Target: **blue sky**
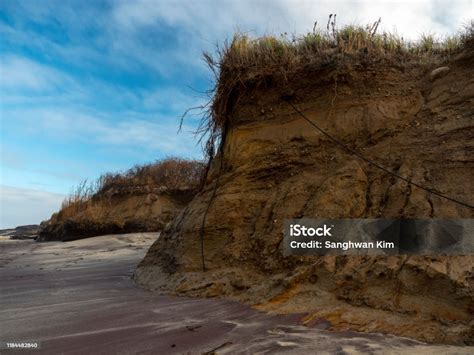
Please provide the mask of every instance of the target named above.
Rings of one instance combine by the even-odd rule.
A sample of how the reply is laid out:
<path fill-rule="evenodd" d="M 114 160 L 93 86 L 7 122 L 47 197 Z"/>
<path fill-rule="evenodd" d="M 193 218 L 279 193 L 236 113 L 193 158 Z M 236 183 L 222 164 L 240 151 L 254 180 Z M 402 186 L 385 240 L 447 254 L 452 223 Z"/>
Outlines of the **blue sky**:
<path fill-rule="evenodd" d="M 138 163 L 143 163 L 171 155 L 192 158 L 201 158 L 201 151 L 192 133 L 200 117 L 189 117 L 181 134 L 177 134 L 179 118 L 186 109 L 207 102 L 204 92 L 212 87 L 212 76 L 201 59 L 202 50 L 213 51 L 216 44 L 230 38 L 237 29 L 256 36 L 268 33 L 303 33 L 311 30 L 314 22 L 325 24 L 329 13 L 337 13 L 340 23 L 368 23 L 382 17 L 382 29 L 395 30 L 407 38 L 415 38 L 422 33 L 452 34 L 472 17 L 472 1 L 380 1 L 375 4 L 369 1 L 246 1 L 167 0 L 115 1 L 1 0 L 0 5 L 0 114 L 1 124 L 0 163 L 1 193 L 0 228 L 30 223 L 38 223 L 58 208 L 65 195 L 83 179 L 94 179 L 104 172 L 124 170 Z"/>

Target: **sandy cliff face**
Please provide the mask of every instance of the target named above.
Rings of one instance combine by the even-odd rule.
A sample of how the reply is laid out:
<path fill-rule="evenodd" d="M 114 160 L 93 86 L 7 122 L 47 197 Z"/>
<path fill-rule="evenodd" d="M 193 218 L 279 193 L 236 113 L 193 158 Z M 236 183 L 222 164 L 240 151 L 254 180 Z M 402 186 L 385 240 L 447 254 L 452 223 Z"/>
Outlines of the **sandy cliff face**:
<path fill-rule="evenodd" d="M 38 241 L 46 241 L 57 240 L 66 241 L 107 234 L 159 231 L 177 215 L 191 199 L 194 195 L 194 191 L 183 191 L 171 193 L 164 193 L 153 190 L 149 189 L 134 189 L 134 191 L 110 191 L 107 197 L 96 201 L 90 201 L 84 209 L 69 216 L 63 216 L 61 212 L 53 214 L 50 220 L 41 224 Z"/>
<path fill-rule="evenodd" d="M 386 64 L 354 64 L 335 67 L 328 66 L 291 78 L 284 84 L 268 82 L 265 87 L 250 88 L 240 95 L 231 114 L 222 154 L 214 158 L 204 187 L 151 248 L 136 272 L 136 280 L 148 288 L 171 293 L 194 296 L 225 297 L 251 303 L 260 309 L 276 312 L 305 312 L 308 316 L 302 320 L 308 327 L 328 319 L 332 329 L 387 332 L 431 342 L 472 343 L 474 336 L 474 256 L 318 257 L 283 257 L 281 245 L 284 219 L 306 217 L 349 218 L 403 217 L 474 218 L 473 210 L 442 199 L 388 175 L 344 151 L 313 128 L 281 98 L 287 98 L 317 124 L 352 148 L 397 173 L 432 189 L 467 202 L 473 202 L 474 148 L 473 110 L 474 104 L 473 51 L 455 57 L 435 78 L 429 75 L 436 66 L 416 66 L 404 67 Z M 206 217 L 203 254 L 207 270 L 203 273 L 199 231 L 217 181 L 217 190 Z"/>

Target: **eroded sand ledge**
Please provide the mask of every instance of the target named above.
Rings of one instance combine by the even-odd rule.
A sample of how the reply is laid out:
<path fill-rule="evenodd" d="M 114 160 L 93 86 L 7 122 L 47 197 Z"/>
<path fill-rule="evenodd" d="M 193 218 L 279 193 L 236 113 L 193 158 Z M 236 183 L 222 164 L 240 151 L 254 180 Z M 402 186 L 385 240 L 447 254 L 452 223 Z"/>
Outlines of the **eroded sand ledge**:
<path fill-rule="evenodd" d="M 269 351 L 273 353 L 288 351 L 295 353 L 321 352 L 325 353 L 344 352 L 406 353 L 453 354 L 472 353 L 472 347 L 430 346 L 404 338 L 374 334 L 362 334 L 350 332 L 329 332 L 324 330 L 324 321 L 311 328 L 298 325 L 302 315 L 273 316 L 261 313 L 239 303 L 212 299 L 195 299 L 160 296 L 146 292 L 135 285 L 131 278 L 134 269 L 150 245 L 157 237 L 157 233 L 138 233 L 125 235 L 113 235 L 69 242 L 36 243 L 29 241 L 0 241 L 0 278 L 2 282 L 0 297 L 0 341 L 13 341 L 17 340 L 41 342 L 41 349 L 34 354 L 69 353 L 94 353 L 105 351 L 112 353 L 202 353 L 220 347 L 217 353 L 262 352 Z"/>
<path fill-rule="evenodd" d="M 164 229 L 161 238 L 152 246 L 136 272 L 136 279 L 147 288 L 176 295 L 200 297 L 217 297 L 245 302 L 261 310 L 279 313 L 310 313 L 306 320 L 309 324 L 319 318 L 329 320 L 332 330 L 388 333 L 432 343 L 474 345 L 474 255 L 368 256 L 285 256 L 282 230 L 286 218 L 474 218 L 474 210 L 432 194 L 367 163 L 368 159 L 407 179 L 460 200 L 472 201 L 474 194 L 473 176 L 474 160 L 467 158 L 473 147 L 472 102 L 474 98 L 474 83 L 471 78 L 474 60 L 474 45 L 442 64 L 413 64 L 346 57 L 346 61 L 331 61 L 328 65 L 303 67 L 285 77 L 276 66 L 274 71 L 261 70 L 266 79 L 256 83 L 253 70 L 245 77 L 249 81 L 227 88 L 234 68 L 221 72 L 218 83 L 227 94 L 217 107 L 212 119 L 226 124 L 220 150 L 211 163 L 205 184 L 179 217 Z M 437 73 L 440 65 L 448 65 L 450 70 L 435 80 L 430 73 Z M 342 148 L 333 139 L 364 156 L 364 160 Z M 308 123 L 307 119 L 329 135 L 332 140 Z"/>

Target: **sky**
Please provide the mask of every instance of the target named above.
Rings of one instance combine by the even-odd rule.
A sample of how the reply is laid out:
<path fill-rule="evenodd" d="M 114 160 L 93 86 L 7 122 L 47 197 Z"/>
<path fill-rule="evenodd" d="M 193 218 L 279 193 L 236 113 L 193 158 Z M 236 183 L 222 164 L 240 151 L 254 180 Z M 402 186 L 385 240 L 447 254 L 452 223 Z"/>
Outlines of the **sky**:
<path fill-rule="evenodd" d="M 216 45 L 230 38 L 236 30 L 255 36 L 284 33 L 303 34 L 312 30 L 315 20 L 324 27 L 330 13 L 336 13 L 339 25 L 372 23 L 381 16 L 381 28 L 414 40 L 423 33 L 434 33 L 440 36 L 453 34 L 473 17 L 473 1 L 377 1 L 223 0 L 219 1 L 193 0 L 82 1 L 78 0 L 0 0 L 0 229 L 41 222 L 58 209 L 65 196 L 83 179 L 96 179 L 101 173 L 123 171 L 135 165 L 170 156 L 202 159 L 201 149 L 193 133 L 200 119 L 199 115 L 190 116 L 185 121 L 182 131 L 178 134 L 180 117 L 186 109 L 204 104 L 213 85 L 213 77 L 201 58 L 203 51 L 215 52 Z"/>

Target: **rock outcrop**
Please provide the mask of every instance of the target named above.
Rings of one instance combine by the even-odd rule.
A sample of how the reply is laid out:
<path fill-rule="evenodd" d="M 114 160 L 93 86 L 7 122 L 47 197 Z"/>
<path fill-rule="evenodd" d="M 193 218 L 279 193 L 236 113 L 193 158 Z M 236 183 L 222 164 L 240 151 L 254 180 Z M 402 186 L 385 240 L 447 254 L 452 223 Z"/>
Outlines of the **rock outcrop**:
<path fill-rule="evenodd" d="M 449 70 L 440 70 L 435 79 L 430 74 L 440 64 L 397 65 L 385 62 L 348 61 L 343 64 L 319 66 L 280 81 L 273 79 L 258 87 L 248 85 L 234 102 L 221 151 L 213 160 L 204 187 L 154 244 L 136 271 L 136 280 L 149 289 L 187 296 L 223 297 L 249 303 L 262 310 L 277 312 L 303 312 L 308 315 L 301 321 L 310 326 L 329 320 L 331 329 L 384 332 L 436 343 L 474 343 L 474 256 L 366 256 L 286 257 L 282 255 L 283 221 L 287 218 L 391 218 L 474 218 L 474 210 L 443 199 L 391 176 L 346 152 L 308 124 L 285 100 L 289 100 L 308 117 L 350 147 L 391 170 L 420 184 L 457 199 L 472 203 L 474 199 L 474 127 L 473 123 L 474 81 L 472 77 L 474 57 L 471 49 L 448 62 Z M 205 222 L 202 251 L 200 230 L 205 215 Z"/>
<path fill-rule="evenodd" d="M 40 225 L 22 225 L 24 226 L 19 226 L 15 228 L 10 229 L 0 230 L 0 236 L 7 237 L 11 239 L 16 239 L 20 240 L 29 239 L 36 239 L 39 229 Z"/>

